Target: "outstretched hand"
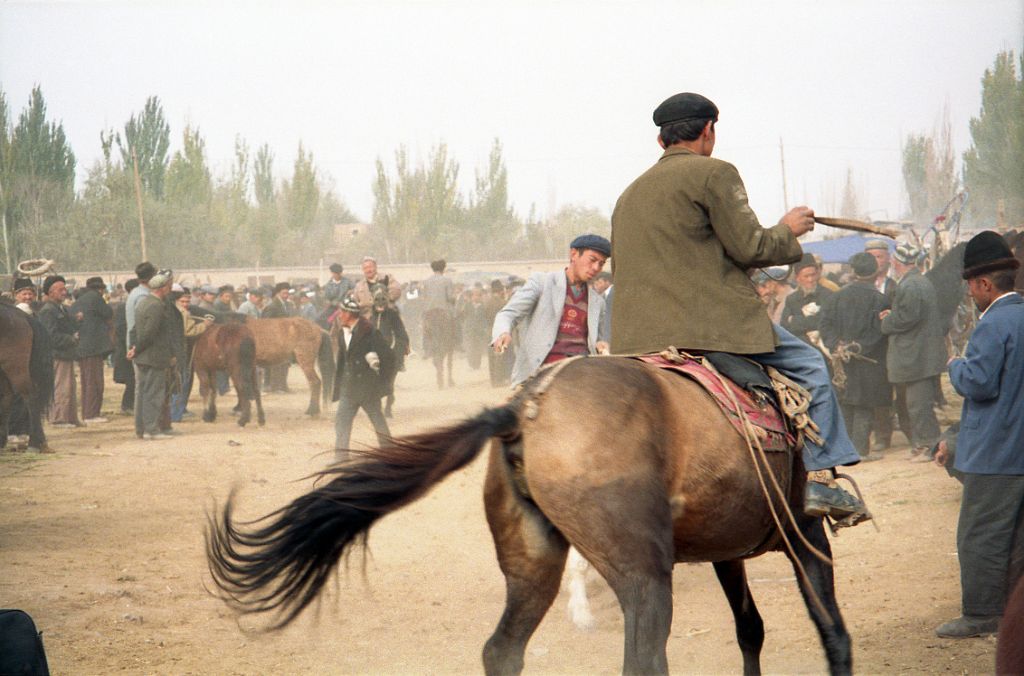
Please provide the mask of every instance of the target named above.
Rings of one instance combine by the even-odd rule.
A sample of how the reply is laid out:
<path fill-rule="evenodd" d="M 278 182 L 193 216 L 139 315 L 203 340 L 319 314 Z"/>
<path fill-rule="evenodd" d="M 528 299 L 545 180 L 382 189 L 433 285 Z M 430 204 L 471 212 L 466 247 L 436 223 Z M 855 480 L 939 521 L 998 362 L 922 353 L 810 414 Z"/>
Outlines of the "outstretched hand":
<path fill-rule="evenodd" d="M 780 224 L 784 224 L 788 227 L 795 237 L 799 237 L 814 229 L 814 211 L 808 207 L 804 206 L 797 206 L 786 213 L 780 220 Z"/>

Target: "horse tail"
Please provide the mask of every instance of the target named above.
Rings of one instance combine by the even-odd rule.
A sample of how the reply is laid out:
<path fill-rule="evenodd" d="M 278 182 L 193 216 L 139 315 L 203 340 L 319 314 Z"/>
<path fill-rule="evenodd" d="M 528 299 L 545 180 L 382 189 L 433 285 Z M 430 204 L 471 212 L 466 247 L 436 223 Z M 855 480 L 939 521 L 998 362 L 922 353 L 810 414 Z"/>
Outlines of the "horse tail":
<path fill-rule="evenodd" d="M 28 317 L 32 330 L 32 343 L 29 361 L 29 373 L 33 384 L 32 401 L 37 411 L 45 411 L 48 407 L 53 394 L 54 380 L 54 371 L 52 349 L 48 333 L 38 320 L 33 317 Z"/>
<path fill-rule="evenodd" d="M 519 417 L 515 405 L 487 409 L 474 417 L 448 427 L 421 434 L 394 439 L 379 449 L 351 452 L 355 458 L 318 473 L 318 478 L 335 477 L 259 520 L 238 525 L 233 521 L 234 492 L 229 496 L 222 511 L 209 516 L 205 537 L 209 570 L 223 600 L 240 613 L 274 613 L 273 630 L 290 624 L 319 594 L 341 557 L 350 553 L 353 545 L 365 547 L 369 530 L 378 519 L 418 499 L 452 473 L 471 463 L 491 437 L 513 438 L 518 432 Z"/>
<path fill-rule="evenodd" d="M 320 342 L 317 360 L 322 382 L 322 397 L 324 402 L 329 402 L 333 389 L 333 380 L 335 373 L 335 364 L 330 334 L 327 331 L 321 330 L 320 335 Z"/>
<path fill-rule="evenodd" d="M 254 337 L 250 334 L 244 335 L 240 342 L 238 350 L 240 372 L 240 382 L 244 390 L 242 396 L 246 399 L 254 399 L 256 391 L 257 384 L 255 380 L 255 357 L 256 351 Z"/>

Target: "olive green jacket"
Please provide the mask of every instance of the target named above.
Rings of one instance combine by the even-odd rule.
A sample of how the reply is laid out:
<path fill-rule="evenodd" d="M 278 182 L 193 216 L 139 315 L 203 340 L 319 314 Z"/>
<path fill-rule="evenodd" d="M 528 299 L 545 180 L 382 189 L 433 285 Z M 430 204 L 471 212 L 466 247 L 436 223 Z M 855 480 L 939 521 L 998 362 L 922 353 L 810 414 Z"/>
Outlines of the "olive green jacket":
<path fill-rule="evenodd" d="M 777 342 L 770 319 L 747 274 L 749 268 L 785 264 L 799 260 L 803 252 L 798 241 L 785 224 L 763 229 L 749 205 L 743 183 L 734 165 L 677 147 L 667 149 L 657 163 L 633 182 L 620 197 L 612 216 L 612 262 L 615 285 L 615 306 L 612 315 L 611 350 L 620 354 L 659 351 L 670 345 L 683 349 L 720 351 L 748 354 L 772 352 Z"/>

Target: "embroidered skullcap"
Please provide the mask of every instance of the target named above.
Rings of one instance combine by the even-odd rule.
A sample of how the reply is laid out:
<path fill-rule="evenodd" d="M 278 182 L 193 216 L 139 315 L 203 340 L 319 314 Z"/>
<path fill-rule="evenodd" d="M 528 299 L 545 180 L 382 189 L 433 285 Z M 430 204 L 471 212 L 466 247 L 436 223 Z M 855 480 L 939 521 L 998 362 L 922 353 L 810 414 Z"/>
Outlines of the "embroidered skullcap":
<path fill-rule="evenodd" d="M 893 253 L 893 258 L 903 264 L 908 265 L 916 265 L 921 255 L 921 250 L 912 244 L 908 243 L 902 243 L 897 245 Z"/>

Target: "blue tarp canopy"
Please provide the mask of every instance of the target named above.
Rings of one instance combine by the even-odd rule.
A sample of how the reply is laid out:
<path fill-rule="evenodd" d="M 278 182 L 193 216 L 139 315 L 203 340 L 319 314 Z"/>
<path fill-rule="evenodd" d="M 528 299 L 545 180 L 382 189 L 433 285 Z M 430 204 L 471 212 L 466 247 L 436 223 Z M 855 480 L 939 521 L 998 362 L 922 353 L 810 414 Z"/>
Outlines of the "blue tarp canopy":
<path fill-rule="evenodd" d="M 895 241 L 879 236 L 853 234 L 833 239 L 802 243 L 803 252 L 816 254 L 821 257 L 823 263 L 845 263 L 856 253 L 863 251 L 867 241 L 873 239 L 885 239 L 889 244 L 890 252 L 895 246 Z"/>

